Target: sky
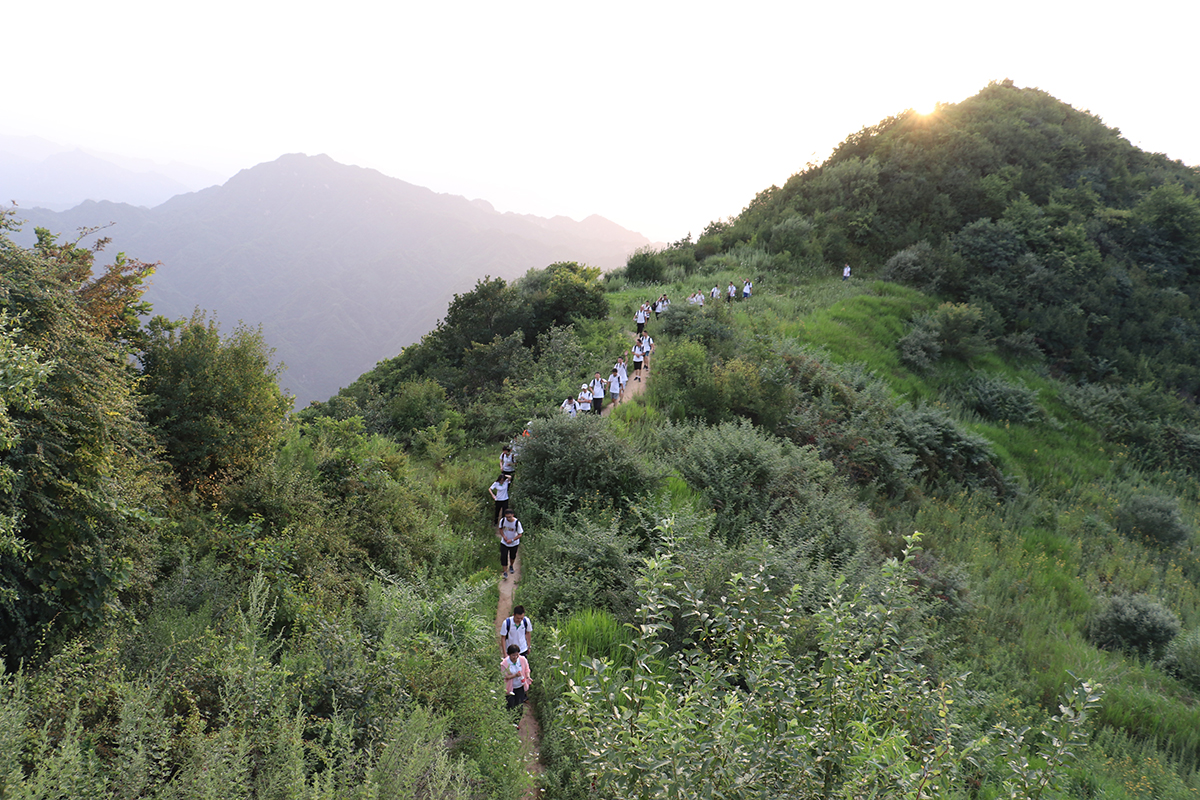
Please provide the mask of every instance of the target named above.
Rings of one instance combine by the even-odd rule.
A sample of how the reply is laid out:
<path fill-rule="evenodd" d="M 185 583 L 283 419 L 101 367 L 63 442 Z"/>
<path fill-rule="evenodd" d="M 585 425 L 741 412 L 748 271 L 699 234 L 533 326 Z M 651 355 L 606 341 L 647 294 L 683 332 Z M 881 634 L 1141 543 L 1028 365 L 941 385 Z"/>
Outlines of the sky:
<path fill-rule="evenodd" d="M 1192 37 L 1200 20 L 1200 3 L 1190 0 L 1119 5 L 1111 0 L 982 3 L 944 2 L 735 2 L 479 2 L 472 0 L 314 3 L 307 0 L 209 0 L 201 5 L 137 0 L 40 0 L 8 5 L 3 11 L 5 68 L 0 134 L 40 136 L 66 145 L 205 167 L 226 176 L 289 152 L 320 153 L 441 192 L 486 199 L 500 210 L 581 219 L 596 213 L 662 243 L 699 235 L 708 222 L 737 214 L 760 191 L 823 159 L 845 136 L 906 109 L 931 110 L 937 102 L 960 102 L 996 79 L 1040 89 L 1100 117 L 1135 144 L 1194 166 L 1200 164 L 1200 118 Z"/>

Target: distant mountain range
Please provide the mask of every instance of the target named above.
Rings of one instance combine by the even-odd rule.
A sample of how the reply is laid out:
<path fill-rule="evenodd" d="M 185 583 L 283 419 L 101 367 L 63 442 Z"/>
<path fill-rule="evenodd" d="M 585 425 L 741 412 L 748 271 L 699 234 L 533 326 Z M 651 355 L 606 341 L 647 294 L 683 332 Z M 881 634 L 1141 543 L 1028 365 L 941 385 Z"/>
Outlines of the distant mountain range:
<path fill-rule="evenodd" d="M 64 146 L 38 137 L 23 137 L 0 135 L 0 202 L 14 202 L 22 207 L 40 207 L 62 211 L 87 200 L 107 200 L 149 207 L 158 205 L 175 195 L 200 189 L 220 182 L 225 176 L 193 166 L 179 163 L 161 164 L 146 160 Z"/>
<path fill-rule="evenodd" d="M 178 195 L 150 209 L 122 203 L 88 201 L 64 212 L 19 207 L 17 215 L 28 222 L 16 239 L 31 244 L 35 225 L 68 235 L 82 227 L 113 224 L 102 233 L 112 238 L 109 255 L 122 251 L 141 260 L 162 262 L 146 295 L 157 313 L 173 318 L 188 316 L 197 307 L 215 313 L 227 331 L 239 320 L 262 327 L 266 339 L 289 368 L 280 381 L 302 404 L 328 398 L 383 358 L 391 357 L 434 327 L 454 293 L 467 291 L 484 275 L 513 278 L 558 261 L 577 261 L 608 269 L 622 266 L 627 255 L 650 240 L 595 215 L 581 221 L 497 212 L 488 202 L 433 192 L 372 170 L 339 164 L 327 156 L 294 154 L 242 171 L 222 185 Z"/>

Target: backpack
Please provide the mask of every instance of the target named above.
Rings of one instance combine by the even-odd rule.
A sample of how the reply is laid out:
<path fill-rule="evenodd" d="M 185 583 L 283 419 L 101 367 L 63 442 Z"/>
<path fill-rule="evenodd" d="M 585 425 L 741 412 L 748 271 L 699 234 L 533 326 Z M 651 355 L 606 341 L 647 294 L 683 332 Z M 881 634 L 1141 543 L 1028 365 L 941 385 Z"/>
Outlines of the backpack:
<path fill-rule="evenodd" d="M 506 641 L 511 631 L 512 616 L 505 620 L 505 632 L 504 634 Z M 529 632 L 529 622 L 528 617 L 523 617 L 522 622 L 520 627 L 524 627 L 525 631 Z"/>

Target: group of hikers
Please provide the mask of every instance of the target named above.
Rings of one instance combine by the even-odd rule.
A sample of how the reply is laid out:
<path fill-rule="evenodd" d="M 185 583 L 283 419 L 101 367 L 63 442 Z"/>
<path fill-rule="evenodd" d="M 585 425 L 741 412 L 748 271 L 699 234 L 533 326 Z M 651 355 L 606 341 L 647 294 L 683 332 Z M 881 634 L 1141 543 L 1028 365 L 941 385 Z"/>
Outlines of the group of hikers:
<path fill-rule="evenodd" d="M 598 370 L 591 381 L 581 384 L 578 395 L 568 395 L 561 405 L 563 412 L 573 418 L 582 413 L 602 414 L 606 394 L 614 406 L 620 402 L 629 381 L 643 381 L 643 372 L 648 372 L 650 354 L 654 351 L 654 340 L 644 329 L 652 314 L 656 320 L 669 307 L 670 299 L 664 294 L 655 300 L 642 303 L 633 317 L 637 328 L 634 346 L 620 355 L 606 377 Z M 514 607 L 512 616 L 505 619 L 498 633 L 502 658 L 500 666 L 505 688 L 507 708 L 513 709 L 525 704 L 532 680 L 528 660 L 530 635 L 532 624 L 523 607 L 519 605 Z M 500 476 L 487 489 L 494 502 L 493 517 L 499 542 L 500 570 L 502 582 L 515 575 L 515 566 L 523 527 L 509 503 L 515 470 L 516 452 L 512 443 L 503 447 L 500 457 Z"/>
<path fill-rule="evenodd" d="M 533 625 L 520 604 L 513 608 L 512 615 L 504 620 L 498 632 L 498 639 L 501 656 L 500 670 L 505 687 L 507 708 L 511 710 L 525 704 L 532 679 L 528 661 L 530 636 Z M 515 566 L 523 527 L 508 502 L 516 465 L 516 450 L 511 443 L 503 447 L 499 460 L 501 474 L 488 490 L 495 504 L 494 518 L 499 544 L 501 581 L 506 581 L 511 574 L 515 577 Z"/>
<path fill-rule="evenodd" d="M 753 290 L 753 282 L 749 279 L 742 279 L 743 285 L 740 292 L 732 279 L 723 293 L 718 284 L 714 284 L 708 294 L 710 301 L 717 302 L 723 295 L 727 304 L 739 299 L 744 300 L 751 298 Z M 705 306 L 705 294 L 700 291 L 696 291 L 686 299 L 689 304 Z"/>

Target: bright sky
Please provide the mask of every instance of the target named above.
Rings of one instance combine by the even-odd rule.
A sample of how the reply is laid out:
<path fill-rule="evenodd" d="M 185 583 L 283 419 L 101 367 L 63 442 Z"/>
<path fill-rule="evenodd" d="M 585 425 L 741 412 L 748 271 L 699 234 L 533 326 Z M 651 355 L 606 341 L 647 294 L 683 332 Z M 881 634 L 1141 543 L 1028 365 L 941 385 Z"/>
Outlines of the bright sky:
<path fill-rule="evenodd" d="M 1035 87 L 1096 114 L 1145 149 L 1200 165 L 1194 36 L 1200 14 L 1196 0 L 1150 0 L 1137 4 L 1044 0 L 984 4 L 930 0 L 849 3 L 745 0 L 738 2 L 624 0 L 503 3 L 456 0 L 393 1 L 217 0 L 189 4 L 149 0 L 40 0 L 7 4 L 3 12 L 5 76 L 0 133 L 41 136 L 63 144 L 207 167 L 227 175 L 289 152 L 321 153 L 442 192 L 485 198 L 503 211 L 582 218 L 597 213 L 659 241 L 672 241 L 741 210 L 758 192 L 821 159 L 848 134 L 907 108 L 963 100 L 996 79 Z"/>

